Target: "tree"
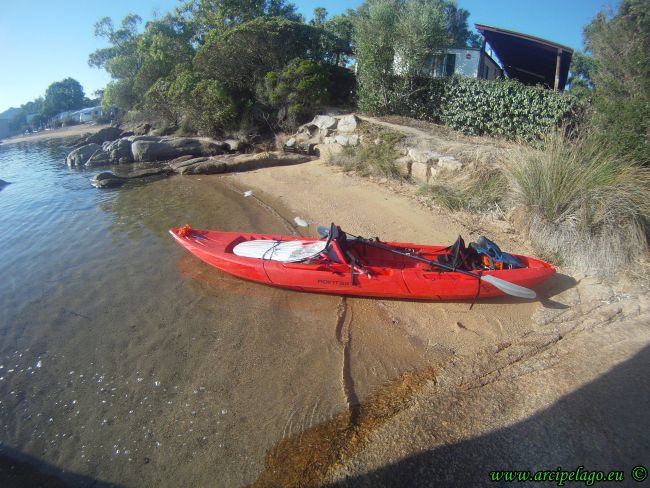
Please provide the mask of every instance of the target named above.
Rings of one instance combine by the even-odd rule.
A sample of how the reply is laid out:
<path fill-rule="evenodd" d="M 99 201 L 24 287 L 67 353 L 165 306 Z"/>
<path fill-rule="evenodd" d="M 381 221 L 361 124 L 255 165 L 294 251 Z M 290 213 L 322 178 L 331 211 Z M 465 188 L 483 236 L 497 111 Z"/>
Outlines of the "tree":
<path fill-rule="evenodd" d="M 202 45 L 210 32 L 219 35 L 244 23 L 260 17 L 280 17 L 293 21 L 302 22 L 302 16 L 297 13 L 295 5 L 282 0 L 188 0 L 176 10 L 180 16 L 184 17 L 187 22 L 192 24 L 196 41 Z"/>
<path fill-rule="evenodd" d="M 98 49 L 90 55 L 89 65 L 107 70 L 114 80 L 105 95 L 111 100 L 104 100 L 104 104 L 116 105 L 126 111 L 143 99 L 144 95 L 157 80 L 170 75 L 178 64 L 190 64 L 195 53 L 191 41 L 193 34 L 192 27 L 180 17 L 168 14 L 160 19 L 146 23 L 144 32 L 138 33 L 138 27 L 142 19 L 135 15 L 129 15 L 122 20 L 120 28 L 116 30 L 110 18 L 104 17 L 95 24 L 95 35 L 106 39 L 111 45 L 106 48 Z"/>
<path fill-rule="evenodd" d="M 63 111 L 74 110 L 82 108 L 84 104 L 84 92 L 80 83 L 72 78 L 67 78 L 59 82 L 54 82 L 48 87 L 46 91 L 42 109 L 43 114 L 49 118 Z"/>
<path fill-rule="evenodd" d="M 217 80 L 224 86 L 234 90 L 242 90 L 253 94 L 257 84 L 268 72 L 280 69 L 294 58 L 303 58 L 318 61 L 322 59 L 321 40 L 323 30 L 307 24 L 292 21 L 278 17 L 261 17 L 242 24 L 222 34 L 216 31 L 209 34 L 204 45 L 199 48 L 194 61 L 203 76 Z"/>
<path fill-rule="evenodd" d="M 445 49 L 450 43 L 446 13 L 445 9 L 446 5 L 443 0 L 374 0 L 365 3 L 359 8 L 354 25 L 354 42 L 356 49 L 358 68 L 358 92 L 360 109 L 383 114 L 395 110 L 398 105 L 405 103 L 416 89 L 415 80 L 420 77 L 425 63 L 430 56 Z"/>
<path fill-rule="evenodd" d="M 576 50 L 573 54 L 569 70 L 569 79 L 568 77 L 569 90 L 572 94 L 580 98 L 587 98 L 592 96 L 594 87 L 592 77 L 596 66 L 593 58 L 590 55 Z"/>
<path fill-rule="evenodd" d="M 259 100 L 265 105 L 272 109 L 277 118 L 278 125 L 285 130 L 291 130 L 301 123 L 306 121 L 313 116 L 316 109 L 329 101 L 329 73 L 325 67 L 315 62 L 302 59 L 294 59 L 281 70 L 268 72 L 258 87 L 257 94 Z"/>
<path fill-rule="evenodd" d="M 333 36 L 329 37 L 335 41 L 330 50 L 334 56 L 331 64 L 346 66 L 350 58 L 354 51 L 353 42 L 353 37 L 354 28 L 353 19 L 356 13 L 352 10 L 348 10 L 346 13 L 332 17 L 323 24 L 323 28 Z"/>
<path fill-rule="evenodd" d="M 584 30 L 586 49 L 592 53 L 595 66 L 592 79 L 595 87 L 594 98 L 594 124 L 603 139 L 613 146 L 617 152 L 628 155 L 645 164 L 650 164 L 650 0 L 622 0 L 617 11 L 608 13 L 600 12 Z"/>
<path fill-rule="evenodd" d="M 480 37 L 477 33 L 470 31 L 468 23 L 470 12 L 460 7 L 459 9 L 455 1 L 447 1 L 445 8 L 448 25 L 448 31 L 451 38 L 450 45 L 454 47 L 480 47 L 481 42 Z"/>
<path fill-rule="evenodd" d="M 314 9 L 313 20 L 311 21 L 312 25 L 319 26 L 323 26 L 325 23 L 326 18 L 328 14 L 327 10 L 325 8 L 321 7 L 317 7 Z"/>

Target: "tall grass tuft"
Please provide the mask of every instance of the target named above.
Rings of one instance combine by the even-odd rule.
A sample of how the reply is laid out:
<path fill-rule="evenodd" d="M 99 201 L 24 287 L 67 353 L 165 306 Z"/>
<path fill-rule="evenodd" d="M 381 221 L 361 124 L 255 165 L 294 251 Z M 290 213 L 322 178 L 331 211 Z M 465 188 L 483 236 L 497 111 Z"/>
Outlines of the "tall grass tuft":
<path fill-rule="evenodd" d="M 406 137 L 401 134 L 390 132 L 383 132 L 372 142 L 356 147 L 345 147 L 341 153 L 330 156 L 329 163 L 342 167 L 344 171 L 355 172 L 362 176 L 382 176 L 394 179 L 405 179 L 405 174 L 396 161 L 400 156 L 396 146 Z"/>
<path fill-rule="evenodd" d="M 502 201 L 507 193 L 508 182 L 501 170 L 494 168 L 484 168 L 476 172 L 464 173 L 457 175 L 440 173 L 435 176 L 435 182 L 421 187 L 419 193 L 430 199 L 437 204 L 454 211 L 465 210 L 476 213 L 485 212 L 496 209 L 497 205 Z"/>
<path fill-rule="evenodd" d="M 532 242 L 546 257 L 572 265 L 579 269 L 607 274 L 624 268 L 635 269 L 647 261 L 647 240 L 650 217 L 650 169 L 620 158 L 587 135 L 570 141 L 559 132 L 553 132 L 544 139 L 541 149 L 527 148 L 522 152 L 510 153 L 506 173 L 511 184 L 513 203 L 526 209 L 527 217 L 525 224 Z"/>

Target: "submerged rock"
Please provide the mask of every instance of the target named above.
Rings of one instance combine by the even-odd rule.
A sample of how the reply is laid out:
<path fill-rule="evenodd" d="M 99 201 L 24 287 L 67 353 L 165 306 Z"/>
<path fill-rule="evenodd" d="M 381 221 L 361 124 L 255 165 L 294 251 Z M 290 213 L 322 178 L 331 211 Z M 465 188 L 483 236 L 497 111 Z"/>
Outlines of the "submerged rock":
<path fill-rule="evenodd" d="M 91 179 L 91 183 L 94 187 L 99 188 L 113 188 L 121 186 L 126 182 L 126 179 L 117 176 L 110 172 L 103 172 L 96 175 Z"/>

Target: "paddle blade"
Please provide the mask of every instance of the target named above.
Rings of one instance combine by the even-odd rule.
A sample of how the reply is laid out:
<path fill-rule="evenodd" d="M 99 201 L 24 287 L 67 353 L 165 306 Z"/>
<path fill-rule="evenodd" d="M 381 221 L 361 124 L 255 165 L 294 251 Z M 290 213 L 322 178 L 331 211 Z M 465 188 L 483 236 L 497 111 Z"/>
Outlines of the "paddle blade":
<path fill-rule="evenodd" d="M 486 282 L 491 284 L 500 290 L 509 295 L 527 299 L 532 299 L 536 298 L 536 294 L 533 290 L 521 286 L 490 275 L 484 275 L 480 278 Z"/>
<path fill-rule="evenodd" d="M 298 216 L 294 218 L 294 222 L 299 226 L 304 227 L 308 227 L 308 222 L 302 218 Z"/>

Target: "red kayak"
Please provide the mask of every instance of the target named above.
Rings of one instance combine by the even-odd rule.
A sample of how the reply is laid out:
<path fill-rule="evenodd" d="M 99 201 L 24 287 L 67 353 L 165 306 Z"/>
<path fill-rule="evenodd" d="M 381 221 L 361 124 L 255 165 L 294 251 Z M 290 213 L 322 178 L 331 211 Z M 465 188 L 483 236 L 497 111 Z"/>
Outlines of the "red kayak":
<path fill-rule="evenodd" d="M 535 293 L 529 289 L 549 279 L 556 270 L 548 263 L 527 256 L 510 255 L 521 267 L 510 269 L 488 269 L 480 264 L 467 270 L 457 258 L 457 251 L 451 246 L 434 246 L 392 242 L 379 242 L 349 236 L 333 224 L 326 238 L 319 239 L 296 236 L 278 236 L 259 234 L 197 230 L 186 227 L 170 229 L 170 233 L 180 245 L 203 261 L 229 274 L 251 281 L 299 291 L 373 297 L 427 300 L 453 300 L 494 297 L 507 294 L 534 299 Z"/>

